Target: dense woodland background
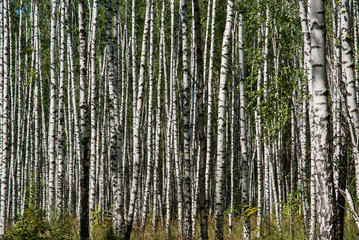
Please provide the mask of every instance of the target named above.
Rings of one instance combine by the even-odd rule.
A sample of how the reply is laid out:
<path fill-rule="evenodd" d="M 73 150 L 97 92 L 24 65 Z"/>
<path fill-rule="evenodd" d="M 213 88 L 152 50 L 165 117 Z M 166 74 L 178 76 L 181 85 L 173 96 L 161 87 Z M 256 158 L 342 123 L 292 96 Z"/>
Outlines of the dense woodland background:
<path fill-rule="evenodd" d="M 359 198 L 359 114 L 358 110 L 359 80 L 359 2 L 355 0 L 236 0 L 221 1 L 215 0 L 73 0 L 0 0 L 0 110 L 1 114 L 0 155 L 0 235 L 6 239 L 214 239 L 355 239 L 359 228 L 359 213 L 356 209 Z"/>

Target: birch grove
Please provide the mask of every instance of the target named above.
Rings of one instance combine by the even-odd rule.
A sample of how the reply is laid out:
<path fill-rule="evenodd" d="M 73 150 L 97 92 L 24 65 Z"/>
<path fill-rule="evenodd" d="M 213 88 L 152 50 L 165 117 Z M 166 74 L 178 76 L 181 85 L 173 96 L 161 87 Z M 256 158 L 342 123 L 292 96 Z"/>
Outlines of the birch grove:
<path fill-rule="evenodd" d="M 124 0 L 74 0 L 20 0 L 16 1 L 0 0 L 0 233 L 0 239 L 264 239 L 356 239 L 359 228 L 358 200 L 359 196 L 359 126 L 358 103 L 359 88 L 358 43 L 359 5 L 357 0 L 327 1 L 315 0 L 232 1 L 204 0 Z"/>

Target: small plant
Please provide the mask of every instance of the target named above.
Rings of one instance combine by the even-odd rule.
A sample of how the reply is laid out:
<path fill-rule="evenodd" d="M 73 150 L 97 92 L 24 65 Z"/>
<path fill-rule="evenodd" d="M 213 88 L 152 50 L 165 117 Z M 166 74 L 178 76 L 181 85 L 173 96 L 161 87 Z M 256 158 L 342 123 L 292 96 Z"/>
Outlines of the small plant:
<path fill-rule="evenodd" d="M 96 206 L 95 210 L 92 215 L 93 223 L 91 229 L 91 238 L 97 240 L 106 240 L 117 239 L 116 235 L 113 230 L 112 225 L 112 221 L 111 217 L 104 217 L 107 215 L 105 211 L 100 209 L 99 206 Z"/>
<path fill-rule="evenodd" d="M 25 210 L 24 215 L 17 216 L 14 220 L 15 223 L 8 229 L 3 239 L 9 239 L 20 240 L 25 239 L 30 240 L 34 239 L 35 240 L 48 239 L 44 235 L 49 228 L 48 224 L 44 221 L 42 216 L 43 212 L 40 210 L 36 210 L 34 206 L 30 204 L 28 208 Z"/>
<path fill-rule="evenodd" d="M 26 191 L 27 199 L 23 215 L 19 215 L 14 218 L 6 230 L 6 233 L 3 239 L 20 240 L 42 240 L 46 239 L 57 240 L 63 240 L 78 239 L 77 233 L 78 227 L 76 217 L 66 213 L 58 214 L 55 207 L 51 212 L 49 218 L 45 216 L 47 215 L 43 209 L 36 208 L 35 199 L 35 183 L 33 174 L 31 174 L 27 183 Z M 68 221 L 72 219 L 75 221 Z"/>

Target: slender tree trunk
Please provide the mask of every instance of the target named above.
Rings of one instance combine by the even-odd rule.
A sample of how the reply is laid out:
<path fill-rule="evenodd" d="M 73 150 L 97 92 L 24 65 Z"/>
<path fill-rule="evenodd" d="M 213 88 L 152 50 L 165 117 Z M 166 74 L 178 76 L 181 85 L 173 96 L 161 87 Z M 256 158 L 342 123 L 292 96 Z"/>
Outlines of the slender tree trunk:
<path fill-rule="evenodd" d="M 56 113 L 56 88 L 57 84 L 56 67 L 56 16 L 57 0 L 52 0 L 51 5 L 51 31 L 50 54 L 51 70 L 50 98 L 49 121 L 49 151 L 48 149 L 49 155 L 49 191 L 48 210 L 49 212 L 53 211 L 53 207 L 55 206 L 55 180 L 56 158 Z"/>
<path fill-rule="evenodd" d="M 192 204 L 191 199 L 191 160 L 190 153 L 191 149 L 190 140 L 190 104 L 191 100 L 190 91 L 189 71 L 188 60 L 188 34 L 187 11 L 187 7 L 186 0 L 181 0 L 180 9 L 181 16 L 182 34 L 182 58 L 183 70 L 182 68 L 183 75 L 182 79 L 183 89 L 183 108 L 184 148 L 184 173 L 183 178 L 184 212 L 184 238 L 188 239 L 192 238 L 191 223 L 192 222 L 191 215 Z"/>
<path fill-rule="evenodd" d="M 106 13 L 106 54 L 108 66 L 108 74 L 109 94 L 110 100 L 109 104 L 110 130 L 110 144 L 111 178 L 111 182 L 113 194 L 113 208 L 112 212 L 113 216 L 113 226 L 116 232 L 120 231 L 119 230 L 119 219 L 120 211 L 118 204 L 118 197 L 119 193 L 118 184 L 118 163 L 120 158 L 117 146 L 118 142 L 118 133 L 119 125 L 118 106 L 117 83 L 117 79 L 115 79 L 114 70 L 114 54 L 112 46 L 113 45 L 112 34 L 111 28 L 112 28 L 111 20 L 112 16 L 112 11 L 111 4 L 110 0 L 105 1 Z"/>
<path fill-rule="evenodd" d="M 211 130 L 212 108 L 212 90 L 213 68 L 213 63 L 215 39 L 215 27 L 216 5 L 216 0 L 213 0 L 212 10 L 211 29 L 211 39 L 209 62 L 209 69 L 207 87 L 208 91 L 207 108 L 207 152 L 206 171 L 205 176 L 206 180 L 205 184 L 206 196 L 206 207 L 208 208 L 210 207 L 209 203 L 210 195 L 210 179 L 211 157 L 211 133 L 212 135 Z"/>
<path fill-rule="evenodd" d="M 197 64 L 198 98 L 198 124 L 199 128 L 198 130 L 200 145 L 200 156 L 198 160 L 199 162 L 199 183 L 198 181 L 199 189 L 199 201 L 200 223 L 201 228 L 200 235 L 202 240 L 208 239 L 208 224 L 206 204 L 205 185 L 205 178 L 207 155 L 207 142 L 204 130 L 205 126 L 204 103 L 203 91 L 204 91 L 203 65 L 202 50 L 201 27 L 200 19 L 199 4 L 198 0 L 194 0 L 193 3 L 194 7 L 195 27 L 195 34 L 196 48 Z M 196 219 L 193 219 L 194 222 Z"/>
<path fill-rule="evenodd" d="M 96 156 L 97 138 L 98 140 L 97 131 L 97 123 L 96 119 L 97 115 L 96 110 L 97 103 L 96 102 L 96 95 L 97 91 L 96 84 L 97 71 L 96 66 L 96 49 L 97 27 L 98 4 L 98 0 L 94 0 L 93 5 L 92 21 L 91 52 L 91 71 L 90 75 L 91 83 L 90 89 L 91 93 L 90 104 L 91 125 L 90 156 L 90 177 L 89 181 L 90 185 L 89 194 L 89 208 L 90 224 L 92 224 L 93 218 L 93 214 L 95 210 L 96 192 L 96 177 L 98 177 L 96 174 L 96 160 L 100 157 Z"/>
<path fill-rule="evenodd" d="M 153 27 L 154 29 L 154 23 L 153 19 L 154 15 L 154 2 L 155 1 L 151 0 L 150 20 L 149 47 L 149 86 L 148 105 L 148 109 L 147 132 L 147 163 L 145 185 L 145 189 L 143 202 L 142 215 L 142 220 L 141 227 L 144 231 L 148 206 L 151 176 L 151 173 L 153 158 L 156 158 L 155 165 L 156 166 L 158 161 L 159 155 L 157 155 L 153 156 L 153 139 L 152 135 L 153 115 L 152 117 L 153 109 L 153 88 L 154 82 L 153 65 L 154 57 L 153 44 L 154 32 Z M 154 198 L 158 198 L 156 191 Z M 156 229 L 156 222 L 154 225 L 154 229 Z M 158 172 L 158 168 L 153 170 Z M 157 186 L 157 181 L 153 183 Z M 157 142 L 156 144 L 156 150 L 157 148 Z M 157 153 L 159 154 L 159 148 Z M 155 215 L 154 218 L 158 218 Z"/>
<path fill-rule="evenodd" d="M 64 188 L 65 166 L 64 168 L 65 162 L 65 152 L 64 148 L 65 144 L 65 118 L 64 114 L 65 106 L 64 99 L 65 101 L 65 87 L 64 83 L 65 79 L 65 22 L 65 1 L 63 0 L 61 2 L 61 8 L 60 31 L 60 54 L 59 58 L 60 62 L 59 90 L 59 100 L 58 104 L 59 114 L 57 141 L 57 157 L 58 161 L 57 166 L 57 185 L 58 187 L 56 200 L 57 210 L 59 214 L 62 212 L 64 203 Z"/>
<path fill-rule="evenodd" d="M 313 94 L 314 122 L 313 126 L 314 130 L 314 142 L 313 142 L 315 166 L 315 171 L 319 174 L 315 174 L 315 182 L 317 190 L 318 218 L 318 239 L 334 239 L 334 229 L 333 225 L 334 217 L 333 210 L 335 209 L 333 193 L 333 189 L 332 166 L 329 153 L 329 116 L 328 101 L 327 97 L 328 93 L 328 87 L 326 72 L 326 66 L 325 49 L 326 45 L 325 14 L 325 8 L 324 1 L 320 0 L 316 1 L 312 1 L 310 10 L 311 18 L 311 58 L 313 78 Z"/>
<path fill-rule="evenodd" d="M 84 0 L 79 0 L 79 41 L 80 45 L 79 49 L 80 61 L 80 96 L 79 100 L 80 116 L 80 142 L 81 158 L 79 159 L 80 163 L 80 231 L 80 239 L 84 240 L 89 238 L 89 173 L 90 155 L 89 142 L 90 138 L 88 132 L 87 125 L 88 127 L 88 108 L 86 96 L 87 88 L 86 79 L 87 81 L 87 63 L 86 40 L 85 10 L 85 5 Z"/>
<path fill-rule="evenodd" d="M 264 143 L 264 208 L 265 222 L 268 228 L 269 224 L 270 214 L 270 209 L 271 208 L 270 203 L 270 188 L 269 171 L 270 151 L 269 140 L 265 138 Z M 263 86 L 264 84 L 263 95 L 264 101 L 267 102 L 268 100 L 268 53 L 269 23 L 269 6 L 267 6 L 266 9 L 266 17 L 265 28 L 263 56 Z M 270 126 L 269 122 L 268 124 L 267 122 L 266 126 Z"/>
<path fill-rule="evenodd" d="M 226 109 L 226 95 L 227 75 L 228 67 L 229 43 L 231 34 L 233 14 L 233 1 L 229 0 L 227 4 L 227 12 L 225 29 L 223 37 L 221 65 L 220 78 L 219 93 L 218 116 L 218 127 L 217 150 L 217 162 L 215 179 L 216 183 L 215 192 L 215 239 L 223 239 L 223 199 L 224 201 L 223 189 L 225 153 L 225 127 L 226 121 L 225 117 Z"/>
<path fill-rule="evenodd" d="M 239 80 L 240 114 L 240 121 L 239 119 L 240 127 L 240 136 L 241 156 L 242 170 L 241 175 L 242 197 L 242 202 L 244 206 L 244 212 L 246 213 L 250 209 L 249 194 L 249 180 L 248 178 L 250 169 L 249 168 L 249 162 L 247 148 L 247 132 L 246 119 L 247 121 L 246 112 L 245 89 L 244 59 L 244 52 L 243 29 L 243 16 L 242 12 L 239 12 L 239 16 L 238 39 L 238 44 L 239 52 L 238 50 L 239 58 Z M 251 233 L 250 224 L 250 217 L 245 215 L 244 224 L 243 239 L 250 239 L 250 231 Z"/>
<path fill-rule="evenodd" d="M 345 84 L 346 88 L 346 103 L 352 126 L 353 124 L 355 135 L 356 140 L 352 143 L 357 147 L 358 143 L 357 143 L 359 136 L 359 117 L 357 101 L 356 96 L 356 91 L 354 69 L 354 63 L 352 49 L 350 41 L 350 37 L 349 10 L 349 0 L 342 1 L 341 16 L 341 34 L 342 56 L 342 72 L 343 80 Z M 358 155 L 359 154 L 355 153 L 355 168 L 356 186 L 357 196 L 359 192 L 359 162 Z"/>
<path fill-rule="evenodd" d="M 145 77 L 145 66 L 147 46 L 149 28 L 150 20 L 150 16 L 151 0 L 148 0 L 146 6 L 145 22 L 142 43 L 142 47 L 140 69 L 140 73 L 138 85 L 138 90 L 136 100 L 136 105 L 134 119 L 134 140 L 133 144 L 134 148 L 133 176 L 130 196 L 130 202 L 127 221 L 126 226 L 125 234 L 124 235 L 125 239 L 129 239 L 131 234 L 133 221 L 133 217 L 135 209 L 135 205 L 138 188 L 139 169 L 141 149 L 140 137 L 141 123 L 141 112 L 143 101 L 143 92 Z"/>
<path fill-rule="evenodd" d="M 295 105 L 296 103 L 295 90 L 293 90 L 292 97 L 291 121 L 291 147 L 290 168 L 290 190 L 291 196 L 290 203 L 291 207 L 290 214 L 290 231 L 291 239 L 295 238 L 294 237 L 294 199 L 296 183 L 295 178 L 296 172 L 295 174 L 296 164 L 296 140 L 295 111 L 296 113 Z"/>
<path fill-rule="evenodd" d="M 20 0 L 19 26 L 18 43 L 18 76 L 17 80 L 18 90 L 17 109 L 18 107 L 17 122 L 18 130 L 17 141 L 16 172 L 15 196 L 15 207 L 14 212 L 16 216 L 20 212 L 21 202 L 21 176 L 22 160 L 21 162 L 22 140 L 23 128 L 24 122 L 22 112 L 23 114 L 23 99 L 22 95 L 23 91 L 22 80 L 22 41 L 21 42 L 22 36 L 22 29 L 23 13 L 22 15 L 23 2 L 24 1 Z M 0 70 L 0 74 L 2 74 L 1 72 Z M 1 52 L 1 47 L 0 50 Z M 1 82 L 1 77 L 0 80 Z"/>
<path fill-rule="evenodd" d="M 1 171 L 1 183 L 0 208 L 1 206 L 0 215 L 0 236 L 3 236 L 5 233 L 5 229 L 7 220 L 6 211 L 6 203 L 8 187 L 8 176 L 7 169 L 10 159 L 10 115 L 9 117 L 10 109 L 10 93 L 9 62 L 9 27 L 8 22 L 9 14 L 8 16 L 9 11 L 8 7 L 7 0 L 3 1 L 3 30 L 4 34 L 3 45 L 3 97 L 1 101 L 3 103 L 1 111 L 2 111 L 2 119 L 1 117 L 2 125 L 2 148 Z"/>
<path fill-rule="evenodd" d="M 256 144 L 257 166 L 257 189 L 258 193 L 257 202 L 257 228 L 259 229 L 257 233 L 257 238 L 261 238 L 261 234 L 263 211 L 263 202 L 262 198 L 263 194 L 263 190 L 262 186 L 263 181 L 262 174 L 263 176 L 262 159 L 263 152 L 262 149 L 262 140 L 261 142 L 262 132 L 261 127 L 262 125 L 261 120 L 261 116 L 259 112 L 259 109 L 261 101 L 260 95 L 258 95 L 256 100 L 257 104 L 255 111 L 255 115 L 256 135 Z M 261 89 L 261 68 L 258 69 L 257 84 L 257 91 L 258 93 Z M 260 35 L 260 31 L 258 31 L 258 42 L 259 44 Z"/>

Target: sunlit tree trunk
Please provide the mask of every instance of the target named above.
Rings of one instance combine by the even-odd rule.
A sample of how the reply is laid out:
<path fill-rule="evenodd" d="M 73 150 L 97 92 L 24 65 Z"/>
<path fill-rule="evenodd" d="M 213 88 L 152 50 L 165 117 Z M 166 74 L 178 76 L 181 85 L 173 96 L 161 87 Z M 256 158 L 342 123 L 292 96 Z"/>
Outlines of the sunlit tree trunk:
<path fill-rule="evenodd" d="M 139 80 L 138 85 L 138 90 L 136 100 L 136 106 L 134 114 L 134 130 L 133 128 L 134 140 L 133 144 L 134 148 L 133 169 L 133 177 L 131 186 L 130 191 L 130 201 L 128 215 L 126 225 L 125 236 L 124 234 L 125 239 L 129 239 L 131 234 L 133 221 L 133 217 L 135 209 L 136 198 L 138 190 L 139 166 L 141 158 L 140 159 L 141 151 L 140 135 L 141 125 L 141 112 L 143 101 L 143 95 L 145 76 L 145 67 L 146 57 L 147 45 L 149 30 L 150 20 L 150 16 L 151 0 L 148 0 L 146 4 L 146 9 L 144 29 L 143 34 L 141 55 L 140 70 Z"/>
<path fill-rule="evenodd" d="M 22 163 L 21 158 L 22 140 L 23 128 L 24 120 L 22 119 L 23 115 L 23 99 L 22 95 L 23 91 L 22 74 L 22 45 L 22 26 L 23 16 L 22 12 L 23 4 L 22 0 L 20 2 L 19 24 L 18 43 L 18 65 L 17 73 L 18 71 L 17 80 L 18 93 L 17 106 L 18 110 L 17 119 L 18 132 L 17 136 L 16 165 L 16 172 L 15 195 L 14 212 L 16 216 L 20 212 L 21 200 L 21 173 Z M 1 48 L 0 46 L 0 51 L 2 51 Z M 2 81 L 1 76 L 0 81 Z M 0 74 L 2 74 L 1 72 L 0 70 Z M 1 142 L 1 137 L 0 140 Z M 45 150 L 46 152 L 46 147 Z"/>
<path fill-rule="evenodd" d="M 216 5 L 216 0 L 213 0 L 212 10 L 211 23 L 211 37 L 210 41 L 211 45 L 210 44 L 209 63 L 209 69 L 207 87 L 208 96 L 207 103 L 207 152 L 206 171 L 205 176 L 206 180 L 205 184 L 206 198 L 206 207 L 209 208 L 210 190 L 210 179 L 211 157 L 211 143 L 212 135 L 211 131 L 212 107 L 212 90 L 213 68 L 213 63 L 215 39 L 215 27 Z"/>
<path fill-rule="evenodd" d="M 223 190 L 224 172 L 225 164 L 224 166 L 225 158 L 225 139 L 226 111 L 226 87 L 228 67 L 228 56 L 230 52 L 229 49 L 230 48 L 229 43 L 231 34 L 233 14 L 233 1 L 229 0 L 227 4 L 227 12 L 225 29 L 223 37 L 222 51 L 220 76 L 219 91 L 218 118 L 218 127 L 217 150 L 217 163 L 215 177 L 216 186 L 215 189 L 215 239 L 223 239 L 223 199 L 224 201 Z"/>
<path fill-rule="evenodd" d="M 262 135 L 262 131 L 261 127 L 262 125 L 261 120 L 261 116 L 259 112 L 260 109 L 259 109 L 261 101 L 260 95 L 258 95 L 256 101 L 257 105 L 255 109 L 255 121 L 256 133 L 255 138 L 256 144 L 257 166 L 257 201 L 257 228 L 259 229 L 257 233 L 257 238 L 260 238 L 262 233 L 261 230 L 262 226 L 263 208 L 263 190 L 262 186 L 263 178 L 262 179 L 263 174 L 262 161 L 263 163 L 262 154 L 262 143 L 261 139 Z M 262 77 L 261 68 L 258 69 L 257 82 L 257 89 L 258 93 L 261 89 L 261 79 Z M 260 41 L 260 31 L 258 31 L 258 44 Z"/>
<path fill-rule="evenodd" d="M 311 75 L 310 52 L 310 34 L 308 26 L 308 16 L 307 5 L 305 0 L 301 0 L 299 3 L 300 11 L 301 27 L 303 36 L 303 40 L 304 44 L 303 43 L 304 57 L 303 62 L 306 77 L 307 77 L 308 82 Z M 305 99 L 303 99 L 303 103 L 302 136 L 302 148 L 301 152 L 302 160 L 301 160 L 303 165 L 301 169 L 302 169 L 301 173 L 303 178 L 303 189 L 307 188 L 306 179 L 306 175 L 304 171 L 305 166 L 306 150 L 306 125 L 307 127 L 306 120 L 306 115 L 307 109 L 306 105 L 307 103 Z M 305 190 L 303 191 L 304 195 L 304 211 L 306 214 L 308 206 Z M 307 88 L 305 83 L 302 83 L 302 91 L 306 92 Z M 305 225 L 308 221 L 308 217 L 304 216 Z"/>
<path fill-rule="evenodd" d="M 113 226 L 115 231 L 118 232 L 119 231 L 120 211 L 118 204 L 119 204 L 118 198 L 119 194 L 118 171 L 118 165 L 120 157 L 117 146 L 118 144 L 118 135 L 119 123 L 118 108 L 117 79 L 115 79 L 114 68 L 114 54 L 113 50 L 112 27 L 111 20 L 113 12 L 112 13 L 111 1 L 107 0 L 105 3 L 106 13 L 106 55 L 108 67 L 108 76 L 107 77 L 109 89 L 108 88 L 110 100 L 109 105 L 110 139 L 110 155 L 111 177 L 112 192 L 113 202 L 112 201 L 113 207 L 112 213 L 113 215 Z"/>
<path fill-rule="evenodd" d="M 325 14 L 325 8 L 324 1 L 320 0 L 311 2 L 310 16 L 311 26 L 311 57 L 313 80 L 313 106 L 314 110 L 313 117 L 314 122 L 313 124 L 314 132 L 313 143 L 315 166 L 315 171 L 319 174 L 315 174 L 315 182 L 317 191 L 318 229 L 318 239 L 334 239 L 334 229 L 333 224 L 334 218 L 333 209 L 335 209 L 333 193 L 333 185 L 332 166 L 329 154 L 329 112 L 327 95 L 328 97 L 328 87 L 326 72 L 326 66 L 325 49 L 326 45 Z"/>
<path fill-rule="evenodd" d="M 9 11 L 8 7 L 7 0 L 3 1 L 3 34 L 4 32 L 3 42 L 3 95 L 1 100 L 3 104 L 1 109 L 2 113 L 1 123 L 2 129 L 2 148 L 1 171 L 1 184 L 0 207 L 1 207 L 0 214 L 0 236 L 3 236 L 5 234 L 6 220 L 7 222 L 6 209 L 7 211 L 6 203 L 8 187 L 8 176 L 7 169 L 10 159 L 10 115 L 10 95 L 9 60 L 9 27 L 8 22 L 9 14 L 8 16 Z"/>
<path fill-rule="evenodd" d="M 56 16 L 57 0 L 51 0 L 51 30 L 50 53 L 50 59 L 51 65 L 50 72 L 51 75 L 50 80 L 51 80 L 50 87 L 50 98 L 49 121 L 49 138 L 48 142 L 49 142 L 48 148 L 49 160 L 49 184 L 48 207 L 48 211 L 52 211 L 55 204 L 55 182 L 56 160 L 56 90 L 57 83 L 56 66 Z"/>
<path fill-rule="evenodd" d="M 246 112 L 245 87 L 245 82 L 244 59 L 244 50 L 243 27 L 243 13 L 239 11 L 238 30 L 238 41 L 239 73 L 239 87 L 240 109 L 239 123 L 240 125 L 240 138 L 242 171 L 241 172 L 242 201 L 244 208 L 245 214 L 250 209 L 249 194 L 249 180 L 248 178 L 250 169 L 249 168 L 249 162 L 247 148 L 247 132 L 246 119 L 247 121 Z M 244 222 L 243 239 L 250 239 L 250 231 L 251 233 L 250 224 L 250 216 L 245 216 Z"/>
<path fill-rule="evenodd" d="M 91 44 L 90 42 L 91 48 L 91 71 L 90 75 L 91 83 L 90 89 L 91 93 L 90 104 L 91 127 L 90 158 L 90 177 L 89 182 L 90 186 L 89 193 L 89 208 L 90 224 L 92 224 L 93 218 L 93 213 L 95 209 L 96 193 L 96 178 L 98 177 L 96 174 L 96 161 L 99 156 L 96 156 L 97 138 L 98 140 L 97 131 L 97 120 L 96 105 L 97 107 L 96 96 L 97 91 L 96 84 L 97 71 L 96 66 L 96 49 L 97 27 L 98 4 L 98 0 L 94 0 L 93 4 L 92 15 L 92 29 Z"/>
<path fill-rule="evenodd" d="M 155 1 L 151 0 L 150 20 L 149 45 L 149 89 L 148 102 L 147 139 L 146 145 L 147 149 L 147 165 L 146 169 L 145 190 L 143 200 L 142 215 L 142 219 L 141 228 L 144 229 L 146 218 L 149 200 L 150 190 L 150 183 L 152 175 L 151 173 L 153 158 L 156 158 L 155 162 L 155 166 L 158 166 L 157 162 L 159 162 L 158 157 L 159 159 L 159 148 L 158 151 L 158 155 L 153 156 L 152 152 L 153 146 L 152 128 L 153 122 L 153 95 L 154 75 L 153 70 L 154 52 L 153 47 L 154 29 L 154 19 L 153 21 L 154 13 L 153 15 L 154 9 L 154 2 Z M 154 198 L 158 198 L 158 194 L 155 193 Z M 158 177 L 156 178 L 157 182 L 154 182 L 154 184 L 158 184 Z M 158 172 L 159 168 L 153 170 Z M 159 147 L 156 142 L 156 150 L 158 146 Z M 158 218 L 155 215 L 154 218 Z M 156 229 L 155 224 L 154 229 Z M 154 173 L 154 175 L 158 173 Z"/>
<path fill-rule="evenodd" d="M 265 138 L 264 143 L 264 182 L 264 209 L 265 221 L 267 225 L 269 224 L 270 212 L 270 188 L 269 171 L 270 151 L 269 140 Z M 264 38 L 263 55 L 263 88 L 264 86 L 263 93 L 263 97 L 265 102 L 269 101 L 268 100 L 268 53 L 269 23 L 269 6 L 267 6 L 266 9 L 266 17 Z M 270 125 L 268 122 L 266 125 L 268 128 Z M 267 132 L 263 134 L 267 134 Z"/>
<path fill-rule="evenodd" d="M 357 143 L 359 136 L 359 117 L 357 101 L 356 95 L 356 91 L 354 69 L 354 63 L 350 37 L 351 33 L 350 33 L 349 10 L 349 0 L 344 0 L 346 1 L 342 1 L 341 12 L 341 35 L 342 57 L 342 61 L 343 81 L 345 84 L 347 94 L 346 95 L 346 103 L 352 126 L 353 124 L 356 139 L 353 142 L 354 146 L 355 164 L 356 190 L 358 195 L 359 189 L 359 162 L 358 143 Z"/>
<path fill-rule="evenodd" d="M 60 63 L 59 88 L 58 113 L 59 114 L 57 134 L 57 187 L 58 185 L 57 194 L 57 200 L 56 204 L 58 213 L 62 212 L 64 204 L 64 197 L 65 159 L 65 113 L 64 115 L 65 107 L 65 45 L 66 47 L 65 40 L 65 0 L 61 0 L 61 8 L 60 31 L 60 53 L 59 57 Z"/>

